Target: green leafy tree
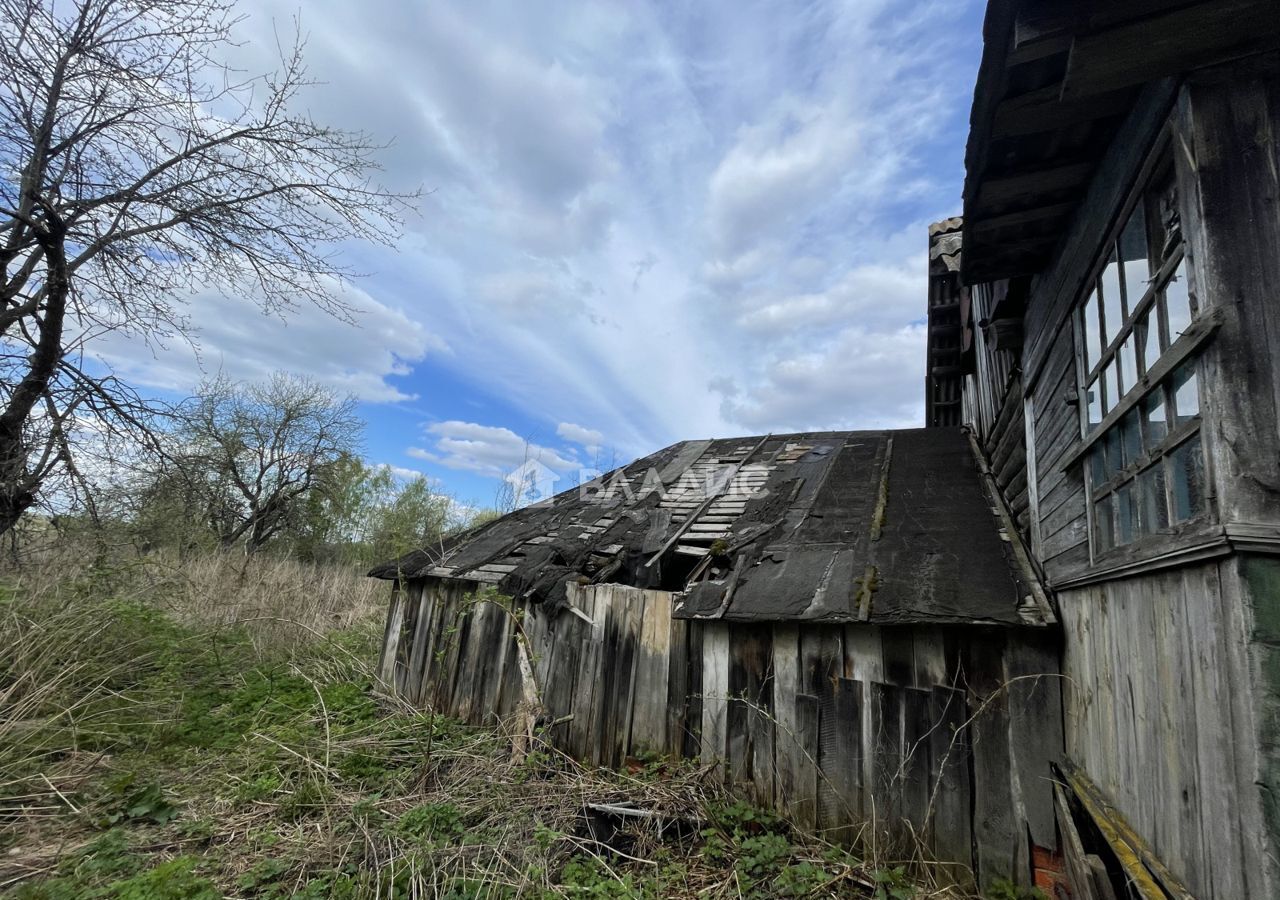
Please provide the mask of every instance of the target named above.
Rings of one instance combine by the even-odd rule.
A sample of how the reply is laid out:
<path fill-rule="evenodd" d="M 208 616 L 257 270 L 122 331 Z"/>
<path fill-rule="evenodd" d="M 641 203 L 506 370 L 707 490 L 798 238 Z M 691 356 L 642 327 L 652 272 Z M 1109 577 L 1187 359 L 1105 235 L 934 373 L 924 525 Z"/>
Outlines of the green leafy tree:
<path fill-rule="evenodd" d="M 387 492 L 389 502 L 383 502 L 376 512 L 369 541 L 372 558 L 378 560 L 393 558 L 409 551 L 438 544 L 455 524 L 452 499 L 447 496 L 433 491 L 427 479 L 420 475 L 406 483 Z M 384 469 L 381 474 L 390 480 L 391 473 Z"/>
<path fill-rule="evenodd" d="M 250 554 L 287 531 L 304 510 L 326 471 L 345 455 L 350 456 L 361 439 L 364 423 L 354 414 L 355 402 L 306 377 L 277 373 L 263 383 L 245 385 L 221 378 L 206 382 L 181 412 L 176 436 L 181 451 L 177 459 L 183 477 L 200 500 L 206 522 L 222 547 L 241 546 Z"/>

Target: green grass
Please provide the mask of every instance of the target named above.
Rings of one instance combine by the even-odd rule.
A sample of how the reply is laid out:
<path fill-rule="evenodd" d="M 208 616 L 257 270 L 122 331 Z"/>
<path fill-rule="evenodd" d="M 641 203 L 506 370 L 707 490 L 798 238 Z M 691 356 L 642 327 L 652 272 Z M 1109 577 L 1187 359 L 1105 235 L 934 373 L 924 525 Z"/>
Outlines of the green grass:
<path fill-rule="evenodd" d="M 198 623 L 171 598 L 166 613 L 128 589 L 130 576 L 112 571 L 88 573 L 51 591 L 0 590 L 0 646 L 28 648 L 0 664 L 0 896 L 26 900 L 212 898 L 367 898 L 959 896 L 925 889 L 903 869 L 873 865 L 800 833 L 776 816 L 729 797 L 693 765 L 654 761 L 633 775 L 586 770 L 545 746 L 517 763 L 499 729 L 474 729 L 381 697 L 370 674 L 382 625 L 375 617 L 271 651 L 252 630 L 253 614 L 240 625 Z M 673 827 L 638 826 L 603 845 L 587 825 L 583 804 L 623 800 L 660 812 Z"/>

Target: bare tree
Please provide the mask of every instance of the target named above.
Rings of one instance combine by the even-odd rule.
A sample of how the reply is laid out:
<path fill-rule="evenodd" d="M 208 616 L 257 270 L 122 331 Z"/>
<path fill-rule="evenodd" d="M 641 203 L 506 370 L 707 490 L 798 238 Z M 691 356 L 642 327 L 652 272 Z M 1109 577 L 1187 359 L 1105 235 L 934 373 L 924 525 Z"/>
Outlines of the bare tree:
<path fill-rule="evenodd" d="M 356 449 L 364 426 L 353 410 L 356 403 L 307 378 L 278 373 L 261 385 L 244 385 L 222 378 L 207 382 L 181 412 L 177 435 L 179 448 L 172 456 L 203 508 L 209 526 L 225 549 L 240 544 L 251 554 L 285 529 L 302 508 L 327 466 L 333 465 Z"/>
<path fill-rule="evenodd" d="M 332 294 L 333 278 L 348 274 L 332 255 L 334 243 L 355 237 L 386 242 L 394 240 L 407 197 L 391 194 L 371 181 L 376 146 L 366 135 L 331 129 L 296 111 L 298 92 L 309 85 L 298 42 L 281 52 L 281 70 L 260 78 L 243 78 L 223 61 L 236 20 L 229 0 L 0 0 L 0 534 L 12 527 L 54 473 L 75 472 L 70 434 L 88 420 L 100 431 L 124 431 L 146 438 L 150 407 L 92 358 L 93 341 L 108 331 L 123 330 L 153 341 L 187 333 L 183 302 L 199 289 L 255 298 L 275 313 L 309 301 L 339 316 L 349 313 Z"/>

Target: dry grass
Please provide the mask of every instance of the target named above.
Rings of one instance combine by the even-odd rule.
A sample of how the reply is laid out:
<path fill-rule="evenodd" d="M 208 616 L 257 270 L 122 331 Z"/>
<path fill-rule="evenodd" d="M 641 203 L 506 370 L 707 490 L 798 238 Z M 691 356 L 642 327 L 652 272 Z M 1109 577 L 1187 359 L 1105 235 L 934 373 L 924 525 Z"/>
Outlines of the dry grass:
<path fill-rule="evenodd" d="M 472 729 L 403 705 L 379 692 L 372 673 L 387 587 L 353 573 L 264 558 L 212 556 L 181 564 L 162 558 L 90 561 L 84 553 L 51 551 L 17 571 L 1 573 L 0 645 L 15 649 L 0 665 L 0 891 L 28 900 L 101 897 L 444 898 L 588 896 L 641 897 L 956 897 L 956 891 L 932 882 L 939 870 L 913 862 L 861 859 L 728 797 L 713 777 L 695 765 L 658 762 L 624 774 L 586 768 L 541 744 L 516 764 L 504 728 Z M 599 807 L 632 807 L 638 815 L 601 813 Z"/>
<path fill-rule="evenodd" d="M 0 572 L 0 577 L 31 602 L 79 595 L 90 589 L 109 594 L 118 600 L 143 602 L 158 607 L 182 623 L 213 629 L 243 626 L 260 651 L 272 652 L 309 643 L 330 631 L 347 628 L 380 614 L 386 599 L 385 583 L 365 577 L 362 571 L 348 567 L 305 563 L 266 555 L 245 556 L 239 553 L 203 553 L 184 560 L 165 553 L 136 556 L 111 556 L 105 562 L 101 554 L 88 547 L 53 544 L 30 551 L 19 566 Z"/>

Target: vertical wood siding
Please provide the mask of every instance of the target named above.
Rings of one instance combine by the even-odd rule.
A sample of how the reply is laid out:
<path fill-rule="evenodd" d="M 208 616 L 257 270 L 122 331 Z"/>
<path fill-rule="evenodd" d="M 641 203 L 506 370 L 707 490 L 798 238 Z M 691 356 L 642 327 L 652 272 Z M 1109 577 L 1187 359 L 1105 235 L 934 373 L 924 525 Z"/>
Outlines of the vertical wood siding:
<path fill-rule="evenodd" d="M 580 615 L 564 609 L 550 619 L 541 607 L 507 609 L 492 602 L 475 602 L 470 584 L 427 579 L 395 594 L 383 659 L 402 660 L 391 672 L 396 690 L 413 701 L 481 725 L 515 715 L 523 692 L 515 655 L 517 618 L 527 639 L 553 743 L 587 763 L 620 766 L 627 758 L 652 753 L 699 756 L 746 795 L 840 841 L 865 844 L 882 853 L 920 839 L 940 858 L 958 863 L 955 879 L 965 883 L 976 866 L 981 883 L 1029 870 L 1027 835 L 1046 848 L 1055 844 L 1039 813 L 1050 808 L 1049 768 L 1063 742 L 1057 678 L 1007 682 L 1025 674 L 1053 676 L 1060 664 L 1043 631 L 672 620 L 670 594 L 615 585 L 569 586 L 568 602 Z"/>
<path fill-rule="evenodd" d="M 1168 866 L 1200 899 L 1271 896 L 1263 875 L 1267 863 L 1258 836 L 1262 828 L 1255 764 L 1247 758 L 1254 727 L 1249 703 L 1251 675 L 1248 638 L 1240 598 L 1229 596 L 1240 584 L 1236 560 L 1230 559 L 1075 589 L 1061 594 L 1062 621 L 1067 633 L 1064 658 L 1068 755 L 1085 769 Z"/>

